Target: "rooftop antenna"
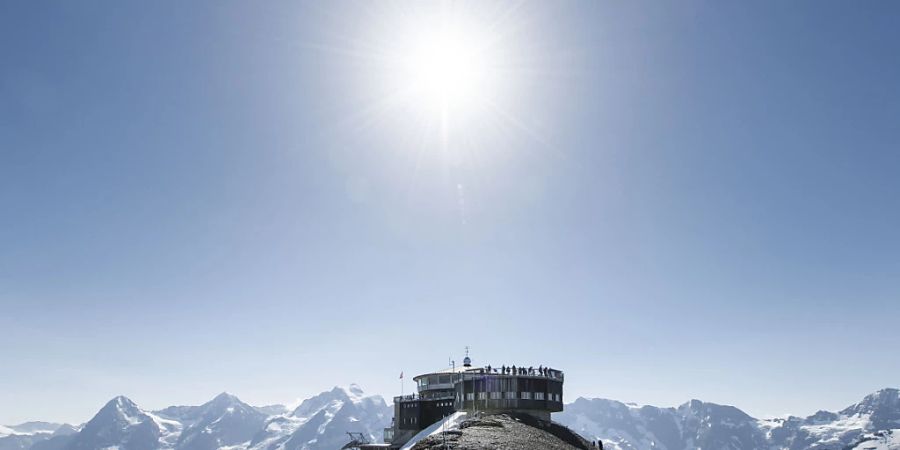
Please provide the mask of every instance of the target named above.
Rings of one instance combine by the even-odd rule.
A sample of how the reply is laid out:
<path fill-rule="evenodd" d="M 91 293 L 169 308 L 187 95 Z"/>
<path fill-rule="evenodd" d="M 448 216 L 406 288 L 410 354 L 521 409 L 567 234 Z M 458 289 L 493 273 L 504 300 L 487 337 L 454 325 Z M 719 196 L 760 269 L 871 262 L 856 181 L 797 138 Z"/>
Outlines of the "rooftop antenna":
<path fill-rule="evenodd" d="M 464 365 L 463 374 L 463 380 L 465 380 L 465 373 L 467 369 L 471 367 L 471 359 L 469 356 L 469 346 L 466 346 L 465 349 L 466 354 L 463 360 L 463 367 Z M 476 412 L 477 394 L 477 386 L 475 377 L 473 375 L 472 380 L 473 387 L 472 392 L 473 398 L 472 402 L 473 412 L 474 414 Z M 463 384 L 464 393 L 465 391 L 465 384 Z"/>

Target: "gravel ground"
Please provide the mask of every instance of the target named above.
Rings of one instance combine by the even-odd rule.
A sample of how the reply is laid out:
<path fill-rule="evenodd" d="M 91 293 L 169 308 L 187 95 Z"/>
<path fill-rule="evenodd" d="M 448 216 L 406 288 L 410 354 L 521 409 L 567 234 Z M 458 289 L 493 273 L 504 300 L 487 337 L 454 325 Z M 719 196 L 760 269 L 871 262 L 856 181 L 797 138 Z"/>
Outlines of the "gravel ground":
<path fill-rule="evenodd" d="M 426 438 L 415 445 L 412 450 L 445 450 L 449 449 L 464 450 L 505 450 L 534 449 L 567 450 L 578 449 L 591 450 L 590 443 L 562 425 L 537 419 L 526 415 L 501 414 L 466 420 L 462 423 L 459 430 L 453 430 Z"/>

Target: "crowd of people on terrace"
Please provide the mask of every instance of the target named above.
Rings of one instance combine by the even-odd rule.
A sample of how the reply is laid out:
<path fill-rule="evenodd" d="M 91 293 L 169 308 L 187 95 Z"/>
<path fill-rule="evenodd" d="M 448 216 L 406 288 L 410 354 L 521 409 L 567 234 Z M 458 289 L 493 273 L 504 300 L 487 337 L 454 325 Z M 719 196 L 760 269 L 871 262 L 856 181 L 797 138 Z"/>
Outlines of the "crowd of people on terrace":
<path fill-rule="evenodd" d="M 532 366 L 527 367 L 508 366 L 504 365 L 499 368 L 488 365 L 479 369 L 481 373 L 511 375 L 536 376 L 542 376 L 546 377 L 559 378 L 562 372 L 548 367 L 540 366 L 537 369 Z"/>

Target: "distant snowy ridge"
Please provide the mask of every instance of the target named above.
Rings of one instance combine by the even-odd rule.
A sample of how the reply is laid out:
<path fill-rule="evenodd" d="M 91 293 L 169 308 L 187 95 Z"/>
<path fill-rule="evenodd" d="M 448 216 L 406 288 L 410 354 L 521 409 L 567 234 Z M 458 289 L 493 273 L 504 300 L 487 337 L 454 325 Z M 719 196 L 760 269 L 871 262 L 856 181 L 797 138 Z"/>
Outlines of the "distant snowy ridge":
<path fill-rule="evenodd" d="M 862 401 L 836 413 L 821 411 L 807 418 L 791 417 L 783 419 L 755 419 L 736 408 L 693 400 L 676 408 L 662 408 L 630 405 L 611 400 L 579 398 L 553 418 L 591 440 L 602 439 L 608 448 L 619 450 L 682 450 L 686 449 L 773 450 L 900 450 L 900 392 L 896 389 L 884 389 L 865 397 Z"/>
<path fill-rule="evenodd" d="M 382 429 L 389 424 L 393 410 L 380 395 L 368 396 L 357 384 L 346 387 L 336 387 L 304 401 L 293 410 L 277 405 L 261 408 L 250 406 L 229 393 L 222 393 L 203 405 L 195 406 L 173 406 L 157 411 L 149 411 L 142 409 L 127 397 L 120 396 L 111 400 L 88 422 L 79 431 L 69 426 L 64 427 L 72 432 L 54 436 L 52 432 L 43 433 L 36 437 L 18 433 L 15 427 L 1 427 L 0 450 L 96 450 L 105 449 L 128 450 L 276 450 L 281 449 L 302 450 L 332 450 L 346 443 L 346 431 L 357 431 L 365 433 L 373 440 L 380 440 Z M 268 414 L 263 411 L 273 411 L 277 414 Z"/>
<path fill-rule="evenodd" d="M 46 441 L 56 436 L 62 436 L 76 433 L 77 431 L 73 426 L 66 424 L 60 424 L 44 422 L 28 422 L 17 425 L 10 425 L 4 426 L 0 425 L 0 450 L 18 450 L 29 449 L 41 442 Z"/>
<path fill-rule="evenodd" d="M 16 425 L 0 425 L 0 437 L 10 436 L 11 435 L 18 435 L 22 436 L 27 435 L 52 434 L 56 432 L 62 427 L 70 427 L 72 425 L 46 422 L 28 422 Z"/>

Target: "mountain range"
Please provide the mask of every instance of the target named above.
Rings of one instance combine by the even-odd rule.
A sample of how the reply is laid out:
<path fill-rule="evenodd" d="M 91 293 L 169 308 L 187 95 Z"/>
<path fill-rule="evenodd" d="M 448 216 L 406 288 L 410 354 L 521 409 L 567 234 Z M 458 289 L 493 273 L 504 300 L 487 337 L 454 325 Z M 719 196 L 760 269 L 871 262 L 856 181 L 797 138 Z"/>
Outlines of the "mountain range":
<path fill-rule="evenodd" d="M 76 426 L 43 422 L 31 422 L 14 426 L 0 426 L 0 450 L 213 450 L 335 450 L 347 442 L 346 431 L 362 432 L 374 442 L 380 441 L 382 429 L 390 424 L 393 410 L 380 395 L 367 395 L 356 385 L 332 389 L 308 399 L 295 408 L 278 405 L 254 407 L 225 392 L 200 406 L 173 406 L 157 411 L 144 410 L 123 395 L 112 399 L 87 423 Z M 600 398 L 580 398 L 566 405 L 564 411 L 553 416 L 554 420 L 569 427 L 589 440 L 602 440 L 608 450 L 900 450 L 900 390 L 883 389 L 838 412 L 821 411 L 808 417 L 756 419 L 735 407 L 693 400 L 676 407 L 641 406 Z"/>
<path fill-rule="evenodd" d="M 554 416 L 554 420 L 566 425 L 590 440 L 601 439 L 609 450 L 675 450 L 696 449 L 743 450 L 900 450 L 900 392 L 896 389 L 884 389 L 865 397 L 862 401 L 837 412 L 820 411 L 806 418 L 792 417 L 757 420 L 735 407 L 693 400 L 676 407 L 664 408 L 627 404 L 612 400 L 580 398 L 565 407 L 564 411 Z"/>

